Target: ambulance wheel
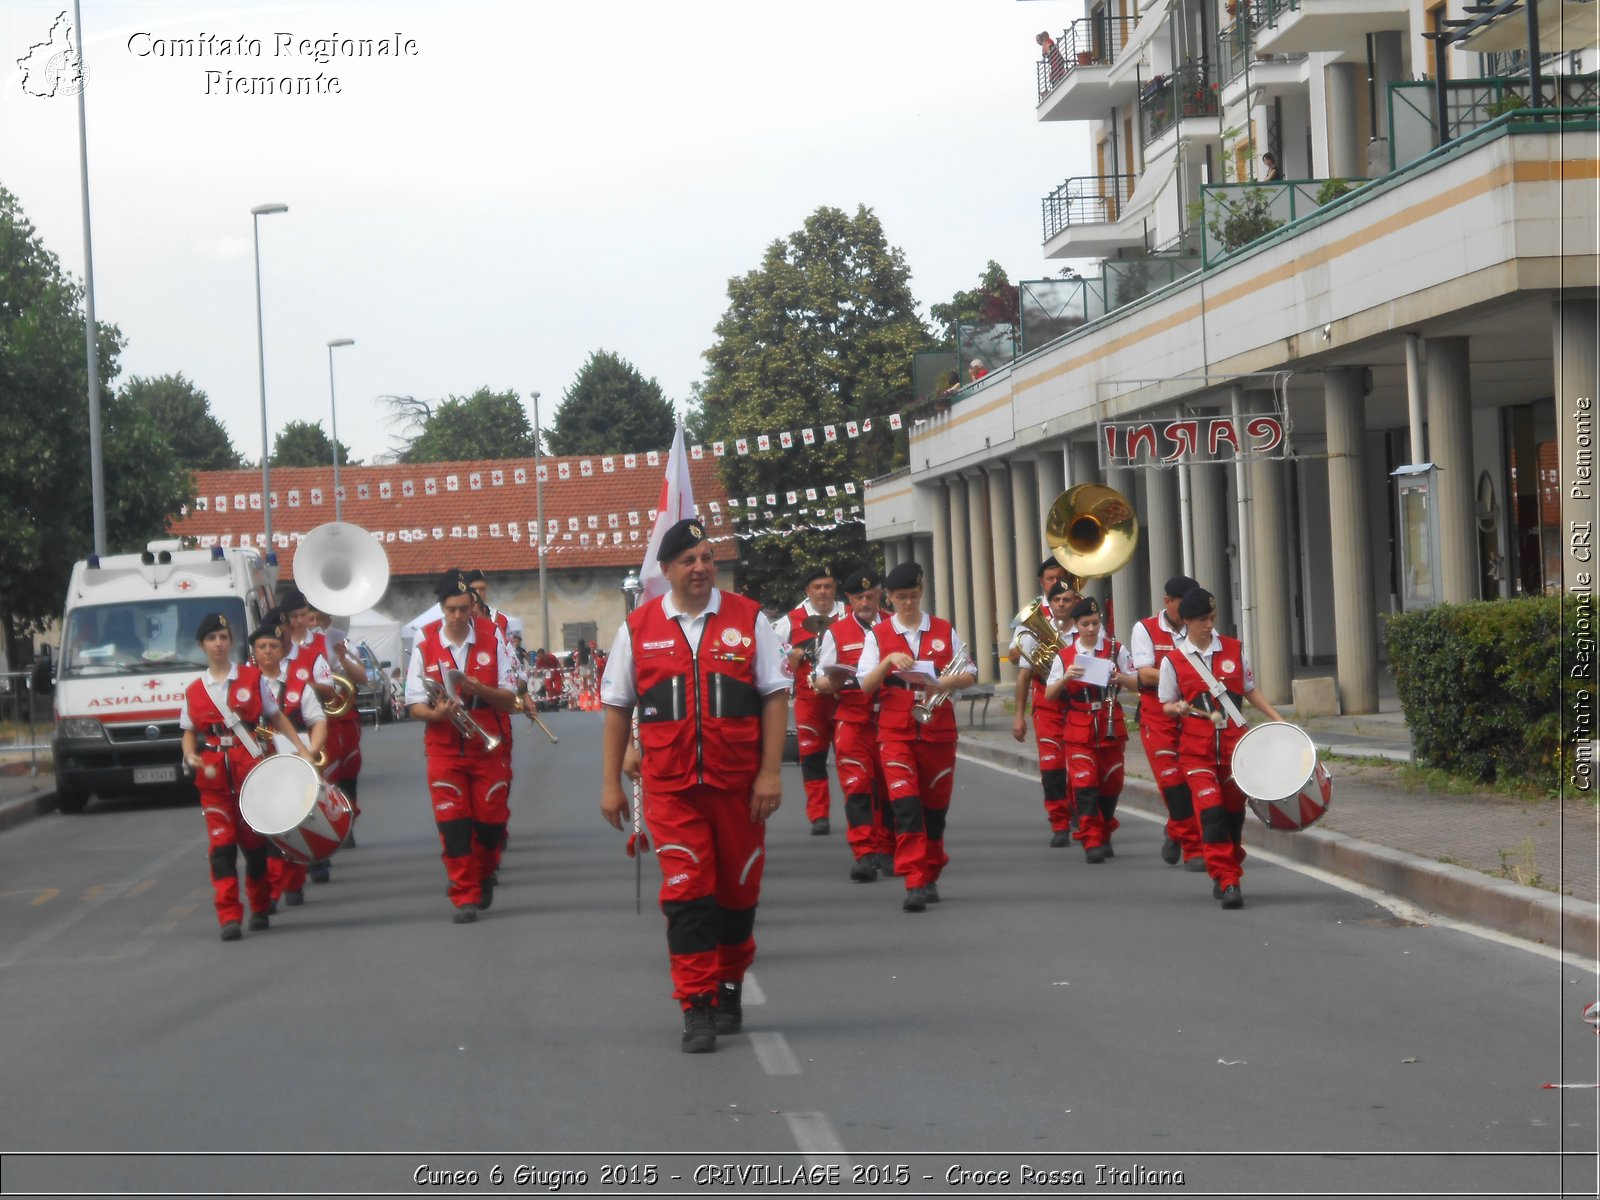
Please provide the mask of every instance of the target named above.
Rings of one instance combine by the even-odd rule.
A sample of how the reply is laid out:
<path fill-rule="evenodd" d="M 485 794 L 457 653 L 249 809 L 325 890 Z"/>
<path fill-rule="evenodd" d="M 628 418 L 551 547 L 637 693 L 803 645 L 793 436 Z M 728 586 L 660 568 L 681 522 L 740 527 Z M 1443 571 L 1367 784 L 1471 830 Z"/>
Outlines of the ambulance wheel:
<path fill-rule="evenodd" d="M 86 806 L 90 797 L 87 792 L 58 789 L 56 795 L 58 810 L 64 814 L 77 814 L 82 812 Z"/>

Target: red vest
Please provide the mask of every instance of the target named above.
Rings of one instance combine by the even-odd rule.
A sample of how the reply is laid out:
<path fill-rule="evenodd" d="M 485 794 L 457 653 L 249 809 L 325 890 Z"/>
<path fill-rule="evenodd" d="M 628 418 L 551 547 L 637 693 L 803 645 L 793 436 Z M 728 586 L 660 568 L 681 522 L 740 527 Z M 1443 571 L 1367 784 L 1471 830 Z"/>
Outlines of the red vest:
<path fill-rule="evenodd" d="M 1074 744 L 1092 746 L 1105 745 L 1128 740 L 1125 719 L 1120 703 L 1112 705 L 1110 731 L 1106 726 L 1106 695 L 1109 689 L 1084 683 L 1079 680 L 1069 680 L 1062 694 L 1066 702 L 1067 736 Z M 1094 657 L 1112 659 L 1114 671 L 1121 644 L 1108 637 L 1103 650 L 1094 651 Z M 1078 641 L 1075 637 L 1059 655 L 1065 667 L 1071 668 L 1079 653 Z"/>
<path fill-rule="evenodd" d="M 854 667 L 858 664 L 869 630 L 863 627 L 853 613 L 848 613 L 828 627 L 833 639 L 836 660 L 840 665 Z M 844 689 L 834 694 L 838 702 L 835 716 L 837 720 L 854 724 L 871 723 L 876 717 L 882 690 L 870 698 L 863 692 L 852 677 L 844 683 Z"/>
<path fill-rule="evenodd" d="M 639 731 L 645 790 L 663 793 L 681 791 L 699 784 L 726 791 L 748 791 L 761 764 L 763 699 L 755 686 L 755 629 L 760 606 L 746 597 L 721 591 L 719 611 L 706 613 L 697 652 L 691 650 L 679 621 L 666 617 L 662 596 L 643 605 L 627 617 L 639 706 Z"/>
<path fill-rule="evenodd" d="M 913 708 L 922 694 L 907 687 L 890 673 L 878 694 L 881 698 L 879 725 L 881 733 L 938 742 L 948 742 L 957 740 L 957 727 L 952 703 L 947 701 L 940 704 L 931 720 L 924 724 L 914 721 Z M 954 656 L 954 631 L 949 622 L 929 614 L 929 628 L 920 637 L 920 654 L 912 652 L 909 642 L 897 629 L 893 621 L 885 621 L 873 628 L 872 633 L 877 642 L 880 662 L 890 654 L 903 652 L 914 660 L 931 661 L 936 674 L 941 674 Z"/>
<path fill-rule="evenodd" d="M 497 638 L 494 624 L 483 618 L 473 618 L 473 641 L 468 653 L 465 674 L 490 687 L 499 687 Z M 486 752 L 478 738 L 466 739 L 448 719 L 426 725 L 425 745 L 426 753 L 445 756 L 481 755 Z M 441 643 L 441 620 L 426 625 L 414 652 L 422 653 L 424 678 L 442 684 L 444 671 L 457 668 L 452 652 Z M 477 707 L 468 707 L 468 715 L 484 730 L 502 739 L 509 728 L 509 717 L 484 702 L 478 702 Z M 464 699 L 464 706 L 471 702 Z"/>
<path fill-rule="evenodd" d="M 281 710 L 298 732 L 305 733 L 307 729 L 302 710 L 303 688 L 290 670 L 282 669 L 278 680 L 265 679 L 266 684 L 272 692 Z"/>
<path fill-rule="evenodd" d="M 1226 723 L 1219 732 L 1208 717 L 1197 715 L 1180 719 L 1179 758 L 1230 766 L 1234 746 L 1246 731 L 1246 727 Z M 1209 665 L 1212 674 L 1227 690 L 1236 707 L 1243 708 L 1244 678 L 1242 648 L 1239 640 L 1213 633 L 1213 651 Z M 1198 710 L 1221 709 L 1220 703 L 1211 697 L 1207 686 L 1185 656 L 1174 653 L 1172 660 L 1181 696 Z"/>
<path fill-rule="evenodd" d="M 1153 665 L 1158 671 L 1162 662 L 1174 655 L 1174 639 L 1163 623 L 1162 614 L 1158 614 L 1142 619 L 1138 624 L 1144 627 L 1151 641 L 1155 656 Z M 1172 720 L 1162 709 L 1158 695 L 1158 684 L 1146 685 L 1140 684 L 1140 723 L 1152 722 L 1157 726 Z"/>
<path fill-rule="evenodd" d="M 807 632 L 802 626 L 803 621 L 814 614 L 803 604 L 791 610 L 788 617 L 790 649 L 806 646 L 809 642 L 811 650 L 816 650 L 820 635 Z M 821 700 L 826 698 L 817 693 L 811 678 L 811 673 L 803 664 L 794 676 L 795 695 L 797 699 L 802 697 Z"/>

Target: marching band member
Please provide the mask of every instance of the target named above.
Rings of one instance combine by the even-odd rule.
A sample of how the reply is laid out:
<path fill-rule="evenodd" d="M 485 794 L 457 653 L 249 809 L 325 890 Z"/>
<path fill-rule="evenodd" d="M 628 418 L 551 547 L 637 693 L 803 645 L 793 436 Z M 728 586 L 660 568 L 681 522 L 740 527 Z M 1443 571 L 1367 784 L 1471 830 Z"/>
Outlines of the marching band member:
<path fill-rule="evenodd" d="M 1138 686 L 1129 654 L 1121 643 L 1102 634 L 1100 606 L 1092 597 L 1078 600 L 1069 612 L 1075 635 L 1070 644 L 1059 652 L 1045 690 L 1051 700 L 1065 696 L 1067 753 L 1078 816 L 1078 838 L 1083 844 L 1086 862 L 1097 865 L 1112 856 L 1110 837 L 1119 824 L 1113 815 L 1124 784 L 1124 762 L 1127 733 L 1122 709 L 1116 700 L 1116 688 Z M 1085 660 L 1092 657 L 1110 660 L 1110 673 L 1107 685 L 1085 683 Z"/>
<path fill-rule="evenodd" d="M 313 690 L 321 701 L 331 700 L 336 694 L 333 678 L 333 664 L 328 652 L 326 636 L 315 623 L 309 601 L 299 589 L 291 589 L 282 596 L 278 610 L 289 627 L 288 650 L 283 663 L 291 678 L 300 688 Z M 311 882 L 326 883 L 330 878 L 330 865 L 327 859 L 313 861 L 309 868 Z M 339 752 L 340 730 L 330 727 L 326 752 L 330 764 Z"/>
<path fill-rule="evenodd" d="M 450 567 L 438 578 L 435 590 L 444 616 L 423 628 L 412 651 L 405 697 L 411 716 L 427 724 L 424 736 L 429 791 L 457 924 L 471 923 L 493 903 L 495 861 L 505 838 L 510 778 L 508 758 L 498 743 L 491 749 L 473 727 L 503 740 L 516 699 L 507 651 L 493 623 L 473 615 L 475 600 L 461 571 Z M 451 697 L 444 673 L 460 671 L 459 698 Z M 437 699 L 429 696 L 428 682 L 437 686 Z"/>
<path fill-rule="evenodd" d="M 1060 699 L 1046 696 L 1046 681 L 1035 672 L 1027 651 L 1033 649 L 1033 635 L 1019 625 L 1012 642 L 1019 650 L 1012 737 L 1020 743 L 1025 739 L 1028 706 L 1031 695 L 1036 746 L 1045 812 L 1052 831 L 1050 846 L 1056 848 L 1070 846 L 1076 809 L 1069 785 L 1065 744 L 1066 708 Z M 1080 596 L 1063 582 L 1056 581 L 1047 590 L 1050 619 L 1065 636 L 1072 628 L 1068 614 Z"/>
<path fill-rule="evenodd" d="M 490 605 L 488 599 L 489 586 L 484 572 L 478 569 L 471 569 L 464 573 L 468 585 L 482 609 L 483 614 L 497 627 L 501 635 L 509 644 L 511 635 L 509 620 L 506 614 Z"/>
<path fill-rule="evenodd" d="M 344 848 L 355 848 L 354 828 L 361 812 L 358 797 L 359 776 L 362 765 L 361 747 L 362 731 L 361 717 L 352 694 L 347 710 L 336 716 L 329 716 L 329 762 L 324 774 L 328 782 L 336 784 L 351 802 L 352 813 L 351 828 L 343 844 Z M 332 616 L 314 607 L 310 609 L 312 627 L 321 633 L 324 658 L 332 674 L 341 676 L 358 686 L 368 683 L 368 671 L 359 656 L 354 653 L 346 635 L 332 633 Z M 332 680 L 324 684 L 318 684 L 313 674 L 313 690 L 322 700 L 331 700 L 338 692 Z"/>
<path fill-rule="evenodd" d="M 287 647 L 287 631 L 281 624 L 281 614 L 275 610 L 266 615 L 261 626 L 250 634 L 252 659 L 279 708 L 308 745 L 314 758 L 324 751 L 329 727 L 313 688 L 300 686 L 282 666 Z M 304 887 L 308 870 L 307 864 L 291 861 L 277 853 L 270 853 L 268 867 L 271 903 L 274 907 L 281 898 L 289 908 L 304 904 Z M 325 663 L 318 659 L 317 667 L 327 682 L 332 682 Z"/>
<path fill-rule="evenodd" d="M 689 518 L 665 531 L 657 556 L 671 591 L 636 607 L 616 633 L 605 678 L 601 815 L 620 831 L 629 806 L 620 781 L 636 703 L 642 757 L 643 815 L 663 876 L 659 899 L 664 914 L 674 994 L 683 1012 L 682 1050 L 688 1054 L 714 1051 L 718 1033 L 736 1033 L 742 1028 L 742 982 L 755 954 L 753 929 L 764 865 L 765 825 L 781 803 L 781 762 L 786 732 L 788 687 L 780 642 L 754 600 L 715 587 L 716 563 L 703 526 Z"/>
<path fill-rule="evenodd" d="M 845 804 L 849 844 L 855 858 L 849 877 L 857 883 L 894 875 L 893 821 L 878 745 L 878 700 L 863 693 L 855 676 L 855 668 L 871 630 L 885 618 L 881 612 L 882 581 L 868 568 L 851 574 L 843 588 L 851 611 L 833 623 L 822 636 L 811 681 L 819 695 L 837 697 L 834 738 L 835 764 Z"/>
<path fill-rule="evenodd" d="M 944 830 L 953 787 L 957 727 L 951 703 L 939 703 L 925 722 L 916 721 L 914 710 L 920 698 L 923 703 L 972 685 L 977 675 L 971 668 L 945 674 L 955 661 L 965 661 L 965 648 L 950 622 L 921 611 L 923 575 L 920 565 L 910 560 L 893 568 L 884 582 L 895 611 L 892 619 L 874 626 L 864 645 L 856 669 L 861 691 L 870 698 L 883 689 L 879 719 L 879 747 L 895 824 L 895 871 L 907 881 L 902 911 L 921 912 L 940 899 L 936 884 L 948 859 L 944 849 Z M 911 682 L 900 675 L 918 673 L 927 681 Z"/>
<path fill-rule="evenodd" d="M 180 718 L 184 764 L 193 772 L 207 829 L 214 901 L 223 941 L 240 940 L 242 912 L 236 861 L 242 848 L 245 860 L 245 890 L 250 911 L 249 928 L 252 932 L 269 929 L 270 887 L 267 875 L 267 841 L 244 822 L 239 807 L 240 790 L 260 751 L 252 752 L 255 727 L 265 723 L 286 737 L 303 758 L 313 757 L 277 704 L 257 667 L 232 662 L 233 636 L 227 617 L 213 613 L 202 618 L 195 637 L 209 661 L 205 672 L 186 687 Z"/>
<path fill-rule="evenodd" d="M 1197 872 L 1206 868 L 1190 789 L 1178 767 L 1179 721 L 1166 713 L 1157 694 L 1161 663 L 1174 653 L 1175 644 L 1183 639 L 1183 623 L 1178 611 L 1183 596 L 1198 585 L 1194 579 L 1180 575 L 1165 582 L 1162 611 L 1136 622 L 1129 643 L 1132 662 L 1139 677 L 1140 704 L 1139 725 L 1141 741 L 1154 778 L 1168 812 L 1161 856 L 1171 866 L 1182 860 L 1184 869 Z"/>
<path fill-rule="evenodd" d="M 819 694 L 812 683 L 812 670 L 808 669 L 817 648 L 819 635 L 802 627 L 808 618 L 817 618 L 831 624 L 845 615 L 846 607 L 836 600 L 836 585 L 828 567 L 813 567 L 802 579 L 806 595 L 802 604 L 774 623 L 774 630 L 788 652 L 788 664 L 794 680 L 794 710 L 801 770 L 806 796 L 806 815 L 813 835 L 829 834 L 831 798 L 827 764 L 828 751 L 833 741 L 837 703 L 832 696 Z"/>
<path fill-rule="evenodd" d="M 1242 833 L 1247 799 L 1232 779 L 1232 753 L 1246 727 L 1234 724 L 1187 653 L 1195 654 L 1236 707 L 1246 700 L 1273 722 L 1283 719 L 1256 686 L 1250 663 L 1238 640 L 1215 633 L 1215 600 L 1213 594 L 1198 586 L 1185 594 L 1178 607 L 1185 624 L 1187 644 L 1161 662 L 1158 695 L 1166 711 L 1180 723 L 1179 765 L 1192 791 L 1206 867 L 1213 880 L 1213 894 L 1224 909 L 1242 909 Z"/>
<path fill-rule="evenodd" d="M 1056 583 L 1070 584 L 1069 573 L 1053 556 L 1041 562 L 1037 575 L 1039 594 L 1032 599 L 1042 604 L 1047 604 L 1050 593 Z M 1007 650 L 1007 660 L 1016 665 L 1021 659 L 1021 649 L 1019 639 L 1020 629 L 1013 626 L 1013 636 Z"/>

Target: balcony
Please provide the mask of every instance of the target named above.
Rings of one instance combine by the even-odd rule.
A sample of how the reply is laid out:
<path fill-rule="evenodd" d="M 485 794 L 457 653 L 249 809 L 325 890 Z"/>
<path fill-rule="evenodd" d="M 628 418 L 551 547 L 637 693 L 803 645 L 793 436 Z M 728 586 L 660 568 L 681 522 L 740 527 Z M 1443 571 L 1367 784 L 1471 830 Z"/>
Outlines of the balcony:
<path fill-rule="evenodd" d="M 1221 29 L 1217 35 L 1214 61 L 1223 104 L 1232 104 L 1243 98 L 1245 84 L 1267 96 L 1287 94 L 1302 89 L 1307 81 L 1307 55 L 1266 55 L 1255 49 L 1257 24 L 1254 15 L 1268 0 L 1262 0 L 1257 8 L 1240 13 L 1235 21 Z"/>
<path fill-rule="evenodd" d="M 1210 119 L 1187 133 L 1220 138 L 1218 86 L 1202 66 L 1186 66 L 1168 76 L 1157 75 L 1144 85 L 1139 98 L 1142 143 L 1147 149 L 1181 121 L 1202 118 Z"/>
<path fill-rule="evenodd" d="M 1046 344 L 1199 270 L 1202 265 L 1197 257 L 1141 256 L 1124 259 L 1105 259 L 1100 276 L 1026 281 L 1019 284 L 1021 335 L 1020 353 L 1030 352 Z"/>
<path fill-rule="evenodd" d="M 1365 37 L 1370 33 L 1407 30 L 1409 18 L 1409 0 L 1256 0 L 1257 25 L 1256 44 L 1261 52 L 1271 54 L 1301 54 L 1321 51 L 1336 52 L 1345 58 L 1365 61 Z"/>
<path fill-rule="evenodd" d="M 1110 67 L 1119 60 L 1135 23 L 1134 18 L 1101 16 L 1075 20 L 1063 33 L 1060 40 L 1046 50 L 1045 57 L 1036 64 L 1037 119 L 1044 121 L 1089 119 L 1100 116 L 1110 106 L 1134 95 L 1134 85 L 1130 82 L 1112 83 Z"/>
<path fill-rule="evenodd" d="M 1207 270 L 1235 252 L 1241 250 L 1285 225 L 1323 207 L 1360 186 L 1360 181 L 1330 180 L 1303 180 L 1206 185 L 1200 191 L 1201 261 Z"/>
<path fill-rule="evenodd" d="M 1446 141 L 1455 140 L 1505 115 L 1525 109 L 1538 109 L 1543 120 L 1563 111 L 1590 112 L 1600 106 L 1600 76 L 1592 73 L 1581 75 L 1542 75 L 1538 104 L 1531 103 L 1529 77 L 1450 80 L 1446 81 Z M 1393 171 L 1424 156 L 1441 144 L 1438 127 L 1436 84 L 1432 81 L 1403 81 L 1389 85 L 1389 134 L 1390 166 Z"/>
<path fill-rule="evenodd" d="M 1092 257 L 1112 253 L 1120 247 L 1137 244 L 1142 240 L 1142 230 L 1131 234 L 1121 233 L 1118 226 L 1134 186 L 1133 176 L 1090 176 L 1070 178 L 1042 200 L 1043 237 L 1046 257 Z"/>

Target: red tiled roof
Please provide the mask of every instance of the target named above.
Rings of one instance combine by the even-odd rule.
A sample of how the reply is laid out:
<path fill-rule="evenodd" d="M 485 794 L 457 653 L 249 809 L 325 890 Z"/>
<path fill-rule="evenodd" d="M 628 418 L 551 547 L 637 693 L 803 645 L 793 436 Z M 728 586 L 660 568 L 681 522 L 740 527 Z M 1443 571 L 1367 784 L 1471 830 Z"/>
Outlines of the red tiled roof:
<path fill-rule="evenodd" d="M 531 458 L 383 466 L 341 467 L 344 518 L 381 538 L 394 576 L 430 576 L 452 565 L 495 571 L 536 570 L 537 558 L 527 536 L 536 523 L 535 467 Z M 639 565 L 647 545 L 665 471 L 666 453 L 660 452 L 659 465 L 649 466 L 646 455 L 545 458 L 544 511 L 546 523 L 557 522 L 546 563 L 549 569 L 585 569 Z M 196 472 L 197 504 L 174 525 L 174 535 L 201 538 L 201 544 L 240 544 L 245 537 L 260 544 L 260 470 Z M 275 468 L 271 472 L 274 532 L 282 577 L 292 577 L 296 537 L 335 519 L 331 466 L 324 468 Z M 690 473 L 696 502 L 713 538 L 733 532 L 727 496 L 713 459 L 690 460 Z M 739 558 L 738 541 L 731 538 L 713 543 L 719 562 Z M 628 469 L 625 457 L 636 457 L 636 465 Z M 604 470 L 604 458 L 611 458 L 613 470 Z"/>

